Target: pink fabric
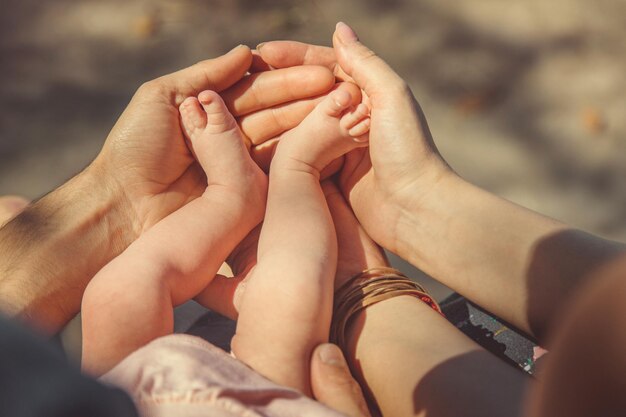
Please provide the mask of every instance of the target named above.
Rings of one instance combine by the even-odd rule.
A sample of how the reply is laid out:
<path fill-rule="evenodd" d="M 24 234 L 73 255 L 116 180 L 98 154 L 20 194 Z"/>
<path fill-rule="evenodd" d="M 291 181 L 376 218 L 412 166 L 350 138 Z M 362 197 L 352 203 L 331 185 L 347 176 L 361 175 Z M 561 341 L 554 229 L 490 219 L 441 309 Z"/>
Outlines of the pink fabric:
<path fill-rule="evenodd" d="M 206 416 L 225 417 L 244 416 L 248 417 L 265 416 L 339 417 L 344 415 L 330 409 L 294 390 L 277 385 L 258 374 L 220 349 L 195 336 L 176 334 L 157 339 L 129 356 L 100 379 L 104 382 L 120 387 L 131 395 L 142 417 L 197 417 Z"/>

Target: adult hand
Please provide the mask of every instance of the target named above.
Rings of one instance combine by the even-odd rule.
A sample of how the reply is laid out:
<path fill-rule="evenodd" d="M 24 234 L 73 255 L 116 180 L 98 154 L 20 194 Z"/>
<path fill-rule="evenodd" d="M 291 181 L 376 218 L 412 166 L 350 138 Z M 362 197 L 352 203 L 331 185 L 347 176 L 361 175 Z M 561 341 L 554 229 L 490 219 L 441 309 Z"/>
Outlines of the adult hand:
<path fill-rule="evenodd" d="M 371 109 L 370 149 L 357 149 L 348 155 L 340 176 L 339 184 L 344 194 L 349 200 L 356 215 L 371 237 L 385 247 L 397 253 L 402 251 L 397 231 L 403 227 L 405 211 L 418 209 L 421 202 L 438 183 L 452 172 L 437 151 L 420 108 L 407 85 L 386 63 L 360 42 L 353 31 L 345 24 L 339 23 L 333 37 L 334 49 L 286 41 L 268 42 L 260 46 L 259 54 L 265 62 L 275 68 L 285 68 L 300 65 L 325 65 L 340 79 L 351 80 L 363 89 L 368 98 Z"/>
<path fill-rule="evenodd" d="M 9 316 L 21 318 L 49 333 L 56 332 L 79 311 L 81 297 L 86 286 L 95 273 L 123 250 L 145 230 L 201 193 L 207 182 L 185 144 L 180 127 L 177 107 L 186 97 L 196 95 L 203 90 L 212 89 L 220 93 L 251 141 L 256 141 L 258 137 L 272 138 L 300 121 L 315 106 L 307 98 L 323 94 L 333 87 L 335 80 L 329 69 L 318 66 L 309 66 L 246 75 L 252 61 L 252 54 L 248 47 L 239 46 L 225 56 L 202 62 L 177 72 L 146 83 L 137 92 L 111 132 L 101 153 L 86 170 L 29 207 L 0 231 L 0 310 Z"/>
<path fill-rule="evenodd" d="M 139 234 L 170 213 L 201 194 L 206 184 L 204 175 L 186 146 L 179 123 L 178 106 L 186 98 L 207 89 L 220 92 L 231 112 L 237 117 L 242 129 L 251 141 L 272 138 L 300 121 L 312 107 L 306 102 L 286 103 L 322 94 L 333 86 L 334 78 L 326 68 L 313 66 L 253 74 L 244 77 L 252 62 L 252 54 L 248 47 L 240 46 L 218 58 L 201 62 L 191 67 L 146 83 L 141 86 L 112 130 L 102 151 L 92 166 L 92 170 L 125 198 L 135 234 Z M 271 108 L 280 105 L 278 109 Z"/>

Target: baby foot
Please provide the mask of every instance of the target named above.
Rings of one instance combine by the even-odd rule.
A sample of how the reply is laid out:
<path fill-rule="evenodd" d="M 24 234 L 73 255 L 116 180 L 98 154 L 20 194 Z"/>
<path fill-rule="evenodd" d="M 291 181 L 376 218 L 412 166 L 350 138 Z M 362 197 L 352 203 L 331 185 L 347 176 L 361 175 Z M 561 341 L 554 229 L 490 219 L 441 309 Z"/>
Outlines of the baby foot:
<path fill-rule="evenodd" d="M 207 175 L 208 190 L 217 185 L 226 187 L 248 200 L 249 207 L 264 206 L 267 188 L 267 179 L 265 175 L 251 158 L 245 145 L 244 138 L 235 120 L 218 94 L 212 91 L 202 91 L 197 98 L 189 97 L 181 104 L 179 109 L 184 133 L 189 142 L 190 148 L 203 169 Z"/>
<path fill-rule="evenodd" d="M 334 160 L 355 148 L 367 146 L 370 121 L 369 116 L 369 108 L 362 103 L 351 109 L 351 94 L 343 90 L 336 90 L 331 93 L 295 128 L 285 134 L 279 143 L 272 167 L 279 166 L 316 171 L 318 173 Z"/>

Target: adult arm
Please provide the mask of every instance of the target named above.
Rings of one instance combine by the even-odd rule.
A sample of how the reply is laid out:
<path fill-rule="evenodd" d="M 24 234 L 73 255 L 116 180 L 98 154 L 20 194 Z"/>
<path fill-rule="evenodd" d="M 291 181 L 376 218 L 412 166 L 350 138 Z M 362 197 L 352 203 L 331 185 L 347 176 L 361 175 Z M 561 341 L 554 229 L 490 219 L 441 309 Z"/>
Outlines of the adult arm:
<path fill-rule="evenodd" d="M 346 356 L 354 374 L 373 401 L 385 416 L 495 416 L 499 415 L 516 416 L 521 414 L 521 405 L 529 382 L 529 378 L 473 342 L 429 306 L 417 298 L 402 296 L 383 301 L 367 308 L 352 321 L 347 329 Z M 368 237 L 339 191 L 326 186 L 327 199 L 338 236 L 339 258 L 336 285 L 341 285 L 348 278 L 366 269 L 389 266 L 382 250 Z"/>
<path fill-rule="evenodd" d="M 369 153 L 358 150 L 347 157 L 341 176 L 341 188 L 367 232 L 380 244 L 468 298 L 528 333 L 542 339 L 557 313 L 568 301 L 572 292 L 604 265 L 626 255 L 624 245 L 598 238 L 497 197 L 465 181 L 450 169 L 436 149 L 423 114 L 406 83 L 381 59 L 359 42 L 353 30 L 340 23 L 334 37 L 334 50 L 293 42 L 269 42 L 262 45 L 259 52 L 265 62 L 276 68 L 315 63 L 325 65 L 341 78 L 350 78 L 366 92 L 372 106 Z"/>
<path fill-rule="evenodd" d="M 278 105 L 283 113 L 303 117 L 312 106 L 305 101 L 304 107 L 297 99 L 320 95 L 334 86 L 334 78 L 328 69 L 314 66 L 246 75 L 252 61 L 250 49 L 241 45 L 222 57 L 201 62 L 188 68 L 146 83 L 140 87 L 107 138 L 103 149 L 92 164 L 70 181 L 30 206 L 20 215 L 0 230 L 0 310 L 10 316 L 21 318 L 47 332 L 56 332 L 79 311 L 81 297 L 85 287 L 95 272 L 124 249 L 142 233 L 164 217 L 198 196 L 206 186 L 204 175 L 185 144 L 180 127 L 177 107 L 186 97 L 196 95 L 202 90 L 211 89 L 221 93 L 230 109 L 246 127 L 247 135 L 253 137 L 261 133 L 267 138 L 281 133 L 287 128 L 270 116 Z"/>
<path fill-rule="evenodd" d="M 385 416 L 427 415 L 432 416 L 474 416 L 497 415 L 516 416 L 520 414 L 521 404 L 529 378 L 473 342 L 428 306 L 418 299 L 404 296 L 384 301 L 368 308 L 355 319 L 348 329 L 348 347 L 345 358 L 335 346 L 325 343 L 315 350 L 311 359 L 311 382 L 314 398 L 350 416 L 367 416 L 368 412 L 359 386 L 350 376 L 347 366 L 366 392 L 371 402 L 379 407 Z M 381 248 L 372 241 L 357 220 L 339 189 L 330 182 L 324 182 L 323 188 L 337 235 L 338 257 L 335 287 L 340 286 L 353 275 L 369 268 L 388 266 L 388 262 Z M 229 259 L 236 278 L 217 278 L 197 300 L 203 303 L 219 294 L 220 301 L 231 300 L 221 311 L 236 319 L 238 303 L 246 289 L 247 272 L 256 264 L 258 229 L 246 238 Z"/>

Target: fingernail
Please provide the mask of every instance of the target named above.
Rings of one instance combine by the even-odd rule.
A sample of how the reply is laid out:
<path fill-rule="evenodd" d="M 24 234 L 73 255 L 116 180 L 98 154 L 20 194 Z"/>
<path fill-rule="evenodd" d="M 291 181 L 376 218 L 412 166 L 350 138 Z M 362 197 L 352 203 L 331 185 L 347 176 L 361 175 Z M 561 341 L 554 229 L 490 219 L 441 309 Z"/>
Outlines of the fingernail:
<path fill-rule="evenodd" d="M 232 53 L 240 48 L 241 48 L 245 45 L 242 44 L 240 44 L 238 45 L 229 51 L 228 54 Z"/>
<path fill-rule="evenodd" d="M 259 51 L 260 51 L 263 46 L 264 46 L 266 42 L 263 42 L 261 43 L 256 46 L 256 50 Z"/>
<path fill-rule="evenodd" d="M 323 344 L 319 349 L 319 355 L 322 362 L 328 365 L 340 367 L 344 366 L 344 362 L 342 354 L 340 350 L 336 345 L 330 344 Z"/>
<path fill-rule="evenodd" d="M 336 26 L 336 32 L 338 40 L 342 42 L 343 44 L 347 44 L 352 43 L 358 41 L 358 37 L 356 33 L 348 25 L 343 22 L 338 22 Z"/>

